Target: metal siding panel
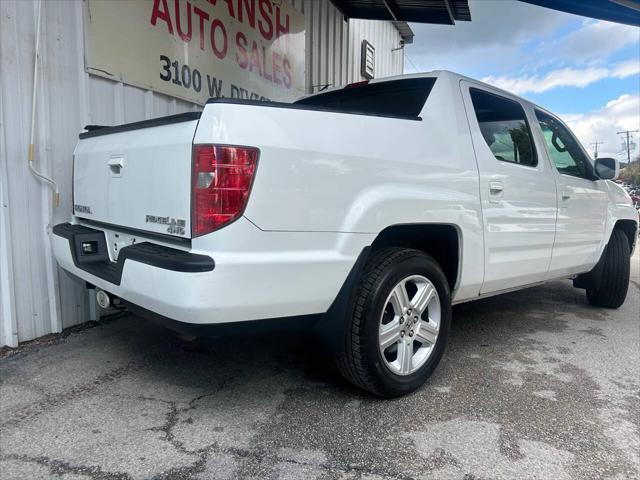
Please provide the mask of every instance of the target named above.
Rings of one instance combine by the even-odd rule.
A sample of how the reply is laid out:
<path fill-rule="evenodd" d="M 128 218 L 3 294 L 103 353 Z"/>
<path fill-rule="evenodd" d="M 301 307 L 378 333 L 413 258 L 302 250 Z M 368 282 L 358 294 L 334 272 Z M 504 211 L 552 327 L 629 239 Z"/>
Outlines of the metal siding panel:
<path fill-rule="evenodd" d="M 320 84 L 320 70 L 321 60 L 319 55 L 320 51 L 320 38 L 321 34 L 320 11 L 321 3 L 314 3 L 310 18 L 310 24 L 312 40 L 311 48 L 312 56 L 311 70 L 310 74 L 311 82 L 310 89 L 313 94 L 316 90 L 315 86 Z"/>
<path fill-rule="evenodd" d="M 390 62 L 392 45 L 391 44 L 391 32 L 389 28 L 386 28 L 385 24 L 385 28 L 381 28 L 383 37 L 383 47 L 384 49 L 379 57 L 383 72 L 382 76 L 388 76 L 387 73 L 391 71 L 391 64 Z"/>
<path fill-rule="evenodd" d="M 83 43 L 83 5 L 77 2 L 68 6 L 68 11 L 60 10 L 65 16 L 69 10 L 72 14 L 67 17 L 71 23 L 66 26 L 74 33 L 69 47 L 68 70 L 69 79 L 62 83 L 70 85 L 75 89 L 76 111 L 74 118 L 68 115 L 67 121 L 73 121 L 76 128 L 62 127 L 59 135 L 62 147 L 61 154 L 53 159 L 56 163 L 55 170 L 59 174 L 57 179 L 61 192 L 70 192 L 72 187 L 71 181 L 72 173 L 72 154 L 77 138 L 76 133 L 89 122 L 88 108 L 89 102 L 88 76 L 83 69 L 84 56 Z M 59 305 L 62 328 L 81 323 L 87 320 L 88 307 L 84 284 L 71 276 L 63 270 L 58 267 L 57 272 Z M 59 223 L 67 219 L 72 208 L 70 195 L 61 195 L 61 206 L 53 212 L 53 224 Z M 67 112 L 66 103 L 57 109 Z"/>
<path fill-rule="evenodd" d="M 191 102 L 179 99 L 176 99 L 175 108 L 175 113 L 181 113 L 198 110 L 201 109 Z"/>
<path fill-rule="evenodd" d="M 386 34 L 386 30 L 379 25 L 374 25 L 374 38 L 376 38 L 377 45 L 376 52 L 376 77 L 380 78 L 385 70 L 385 62 L 383 58 L 383 54 L 386 50 L 387 43 Z"/>
<path fill-rule="evenodd" d="M 342 19 L 342 37 L 341 35 L 342 49 L 341 47 L 343 63 L 342 68 L 342 84 L 347 84 L 349 80 L 349 54 L 350 50 L 349 45 L 349 29 L 348 22 Z"/>
<path fill-rule="evenodd" d="M 2 126 L 6 145 L 8 214 L 9 234 L 14 248 L 12 252 L 14 290 L 15 294 L 15 312 L 17 320 L 18 339 L 33 338 L 46 330 L 43 322 L 48 316 L 48 306 L 41 295 L 34 295 L 34 291 L 43 291 L 46 281 L 43 265 L 44 258 L 41 247 L 43 233 L 40 229 L 42 218 L 40 206 L 40 187 L 28 171 L 27 152 L 30 118 L 30 86 L 33 74 L 32 65 L 27 54 L 34 50 L 34 5 L 30 3 L 0 2 L 2 6 L 2 39 L 0 43 L 2 60 L 1 79 L 3 103 L 3 118 L 11 118 L 11 122 L 4 122 Z M 38 142 L 38 154 L 43 146 Z"/>
<path fill-rule="evenodd" d="M 113 84 L 114 103 L 115 120 L 115 124 L 121 124 L 125 123 L 125 112 L 124 89 L 124 85 L 119 82 Z"/>
<path fill-rule="evenodd" d="M 329 57 L 330 53 L 328 48 L 329 34 L 328 6 L 328 2 L 322 2 L 320 9 L 320 15 L 319 20 L 320 36 L 318 46 L 320 50 L 319 54 L 320 58 L 319 71 L 319 81 L 318 83 L 322 85 L 322 88 L 329 83 L 329 70 L 328 72 Z"/>
<path fill-rule="evenodd" d="M 343 73 L 346 63 L 343 54 L 343 27 L 340 14 L 337 10 L 335 13 L 335 47 L 335 64 L 334 81 L 335 85 L 343 85 Z"/>
<path fill-rule="evenodd" d="M 345 65 L 345 59 L 343 55 L 343 27 L 342 16 L 338 10 L 334 8 L 335 38 L 336 71 L 334 74 L 334 81 L 336 85 L 341 85 L 344 83 L 342 79 Z"/>
<path fill-rule="evenodd" d="M 2 331 L 1 345 L 10 344 L 15 347 L 16 338 L 11 338 L 18 328 L 14 323 L 18 313 L 18 306 L 13 289 L 7 282 L 15 283 L 14 264 L 16 255 L 12 251 L 14 235 L 11 218 L 15 192 L 9 192 L 10 182 L 10 171 L 15 169 L 15 160 L 9 160 L 16 152 L 13 140 L 10 145 L 7 139 L 13 134 L 13 125 L 20 119 L 16 118 L 17 113 L 14 109 L 20 105 L 15 98 L 15 92 L 9 88 L 15 80 L 7 77 L 6 72 L 16 67 L 18 50 L 14 41 L 17 37 L 16 26 L 17 5 L 13 2 L 0 2 L 0 58 L 2 58 L 2 69 L 0 69 L 0 118 L 2 131 L 0 135 L 0 177 L 3 208 L 0 218 L 2 231 L 0 233 L 3 244 L 0 245 L 4 263 L 0 267 L 2 277 L 0 285 L 2 295 L 0 299 L 12 302 L 2 305 L 1 327 Z M 12 122 L 5 122 L 5 118 L 12 118 Z"/>
<path fill-rule="evenodd" d="M 348 44 L 347 69 L 347 83 L 353 82 L 354 77 L 353 68 L 354 64 L 356 55 L 355 38 L 355 31 L 358 27 L 349 20 L 348 33 L 348 38 L 347 40 Z"/>
<path fill-rule="evenodd" d="M 168 115 L 172 114 L 171 104 L 171 98 L 165 95 L 153 92 L 153 113 L 152 117 L 156 117 Z"/>
<path fill-rule="evenodd" d="M 350 77 L 349 81 L 353 82 L 361 80 L 360 71 L 361 42 L 363 38 L 362 30 L 362 26 L 359 21 L 351 20 L 349 21 L 350 31 L 350 45 L 351 49 L 350 62 Z"/>
<path fill-rule="evenodd" d="M 304 4 L 305 18 L 305 28 L 306 32 L 305 39 L 305 93 L 311 93 L 312 77 L 312 63 L 314 56 L 312 46 L 312 35 L 311 31 L 313 8 L 312 0 L 305 0 Z"/>
<path fill-rule="evenodd" d="M 124 123 L 127 123 L 141 120 L 146 118 L 145 113 L 145 90 L 137 87 L 127 85 L 123 85 L 123 99 Z"/>
<path fill-rule="evenodd" d="M 339 84 L 337 78 L 336 79 L 337 64 L 339 60 L 336 49 L 336 44 L 337 30 L 335 10 L 328 3 L 327 21 L 328 25 L 327 44 L 328 59 L 327 70 L 327 83 L 331 84 L 331 88 Z"/>
<path fill-rule="evenodd" d="M 383 40 L 382 43 L 382 49 L 379 56 L 382 71 L 380 76 L 388 76 L 387 72 L 391 71 L 390 59 L 391 53 L 391 33 L 389 28 L 385 25 L 380 28 Z"/>
<path fill-rule="evenodd" d="M 359 31 L 360 37 L 356 39 L 356 53 L 354 57 L 355 62 L 354 67 L 354 80 L 357 81 L 363 80 L 361 73 L 361 43 L 363 39 L 370 39 L 370 36 L 368 35 L 367 28 L 366 24 L 359 22 L 360 26 Z"/>
<path fill-rule="evenodd" d="M 45 8 L 47 24 L 43 39 L 56 39 L 45 41 L 41 67 L 46 66 L 46 74 L 40 83 L 40 95 L 44 103 L 39 106 L 38 125 L 42 142 L 41 157 L 43 161 L 43 169 L 58 182 L 61 192 L 71 192 L 72 153 L 77 138 L 77 134 L 83 127 L 84 97 L 77 92 L 84 92 L 79 83 L 84 82 L 84 77 L 77 74 L 77 68 L 83 56 L 82 44 L 81 9 L 76 2 L 47 2 Z M 52 255 L 49 237 L 45 236 L 42 243 L 46 253 L 45 266 L 50 279 L 46 290 L 41 293 L 49 296 L 50 331 L 59 331 L 62 327 L 85 321 L 85 316 L 79 314 L 76 304 L 84 305 L 84 301 L 74 302 L 77 293 L 82 291 L 82 284 L 70 278 L 59 270 Z M 57 209 L 52 206 L 50 190 L 41 186 L 42 210 L 49 229 L 55 224 L 67 220 L 71 211 L 71 194 L 61 196 L 61 204 Z"/>
<path fill-rule="evenodd" d="M 402 62 L 397 60 L 398 57 L 402 57 L 402 53 L 391 51 L 395 48 L 399 47 L 401 38 L 395 26 L 390 22 L 384 22 L 355 19 L 349 20 L 349 37 L 350 35 L 349 47 L 353 50 L 349 54 L 349 64 L 352 77 L 349 81 L 357 81 L 362 80 L 360 69 L 361 44 L 364 39 L 368 41 L 376 48 L 376 62 L 375 77 L 378 78 L 402 74 L 403 73 Z"/>
<path fill-rule="evenodd" d="M 330 85 L 330 87 L 334 87 L 334 77 L 333 79 L 335 57 L 334 44 L 335 27 L 332 16 L 332 10 L 327 2 L 327 10 L 325 16 L 327 34 L 326 35 L 326 40 L 324 48 L 327 54 L 326 63 L 324 66 L 326 74 L 325 83 Z"/>
<path fill-rule="evenodd" d="M 0 135 L 0 346 L 7 345 L 14 347 L 18 346 L 17 326 L 16 321 L 15 302 L 12 245 L 9 223 L 9 202 L 7 180 L 7 155 L 6 142 L 4 136 L 4 128 L 0 128 Z M 4 125 L 3 91 L 2 86 L 2 78 L 0 74 L 0 125 Z M 0 16 L 4 19 L 4 13 L 0 7 Z"/>
<path fill-rule="evenodd" d="M 89 114 L 91 123 L 98 125 L 115 125 L 117 122 L 117 117 L 115 103 L 115 84 L 113 81 L 100 77 L 89 75 Z"/>
<path fill-rule="evenodd" d="M 39 169 L 53 177 L 60 187 L 61 203 L 60 208 L 52 209 L 50 190 L 36 181 L 29 171 L 26 155 L 28 142 L 37 2 L 10 0 L 0 2 L 1 14 L 0 45 L 3 61 L 0 78 L 2 118 L 13 118 L 11 123 L 2 122 L 3 160 L 7 160 L 6 193 L 8 207 L 5 211 L 11 245 L 20 245 L 11 252 L 11 263 L 13 267 L 14 309 L 19 341 L 25 341 L 87 320 L 87 302 L 84 284 L 68 275 L 47 259 L 50 229 L 53 224 L 68 220 L 71 212 L 71 182 L 72 154 L 78 134 L 87 123 L 110 125 L 196 109 L 196 105 L 102 78 L 88 75 L 84 71 L 83 33 L 84 3 L 72 1 L 44 2 L 41 22 L 39 86 L 36 123 L 36 162 Z M 9 320 L 2 316 L 0 344 L 10 343 L 6 333 Z M 1 287 L 3 297 L 9 288 L 3 283 Z"/>

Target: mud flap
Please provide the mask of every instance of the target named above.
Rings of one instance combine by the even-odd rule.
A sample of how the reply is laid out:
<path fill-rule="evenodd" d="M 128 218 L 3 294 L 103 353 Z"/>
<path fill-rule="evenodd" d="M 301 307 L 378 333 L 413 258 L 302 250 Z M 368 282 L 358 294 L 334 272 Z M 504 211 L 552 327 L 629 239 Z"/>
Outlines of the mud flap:
<path fill-rule="evenodd" d="M 350 316 L 352 309 L 352 303 L 354 299 L 354 292 L 361 275 L 363 269 L 369 257 L 371 247 L 365 247 L 361 252 L 341 288 L 337 296 L 327 311 L 321 318 L 313 330 L 313 332 L 321 342 L 324 348 L 333 356 L 343 355 L 345 334 L 350 322 Z"/>
<path fill-rule="evenodd" d="M 604 249 L 598 262 L 592 270 L 586 273 L 578 275 L 577 277 L 573 279 L 573 285 L 575 288 L 599 290 L 602 276 L 602 270 L 604 266 L 604 261 L 608 243 Z"/>

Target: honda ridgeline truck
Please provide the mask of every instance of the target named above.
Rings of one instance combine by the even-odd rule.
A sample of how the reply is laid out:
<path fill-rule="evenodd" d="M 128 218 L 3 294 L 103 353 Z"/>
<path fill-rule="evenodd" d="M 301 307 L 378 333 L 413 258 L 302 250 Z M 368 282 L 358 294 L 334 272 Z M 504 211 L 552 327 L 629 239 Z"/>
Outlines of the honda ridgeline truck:
<path fill-rule="evenodd" d="M 120 298 L 135 311 L 184 327 L 217 326 L 220 333 L 243 328 L 254 333 L 268 328 L 310 327 L 331 348 L 341 372 L 353 383 L 380 396 L 396 396 L 415 390 L 429 377 L 442 356 L 451 323 L 451 305 L 569 277 L 595 307 L 617 308 L 624 302 L 629 281 L 630 259 L 637 238 L 638 216 L 626 192 L 612 181 L 619 174 L 617 161 L 604 157 L 593 162 L 566 125 L 549 111 L 499 89 L 449 72 L 434 72 L 356 84 L 306 97 L 292 104 L 213 99 L 200 111 L 113 127 L 93 127 L 81 134 L 74 155 L 74 212 L 71 222 L 54 227 L 53 247 L 60 266 L 98 289 L 102 299 Z"/>

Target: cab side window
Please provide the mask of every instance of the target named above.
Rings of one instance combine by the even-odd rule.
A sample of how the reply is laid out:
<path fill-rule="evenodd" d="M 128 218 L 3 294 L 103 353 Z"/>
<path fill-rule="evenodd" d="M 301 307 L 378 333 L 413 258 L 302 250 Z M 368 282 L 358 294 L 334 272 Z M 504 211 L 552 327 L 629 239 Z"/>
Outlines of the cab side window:
<path fill-rule="evenodd" d="M 536 110 L 535 113 L 542 131 L 548 153 L 560 173 L 577 177 L 588 179 L 592 179 L 592 169 L 590 161 L 583 152 L 575 138 L 567 128 L 556 119 L 543 112 Z"/>
<path fill-rule="evenodd" d="M 498 160 L 533 167 L 537 166 L 537 156 L 533 145 L 532 136 L 523 107 L 520 103 L 500 96 L 477 89 L 471 88 L 470 94 L 481 132 L 494 157 Z"/>

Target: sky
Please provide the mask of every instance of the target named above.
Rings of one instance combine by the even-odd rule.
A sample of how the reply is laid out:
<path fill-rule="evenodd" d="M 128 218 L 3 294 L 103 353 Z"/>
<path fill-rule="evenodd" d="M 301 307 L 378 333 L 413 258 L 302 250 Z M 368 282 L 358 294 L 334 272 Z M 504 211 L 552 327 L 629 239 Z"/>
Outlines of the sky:
<path fill-rule="evenodd" d="M 605 142 L 599 146 L 599 157 L 612 156 L 626 162 L 626 154 L 618 131 L 640 129 L 640 28 L 606 22 L 564 13 L 512 0 L 469 0 L 472 22 L 457 22 L 455 26 L 410 24 L 415 34 L 414 43 L 405 47 L 405 73 L 446 69 L 481 80 L 526 98 L 561 116 L 593 156 L 593 142 Z M 634 134 L 636 146 L 632 153 L 632 159 L 640 154 L 640 134 Z"/>

